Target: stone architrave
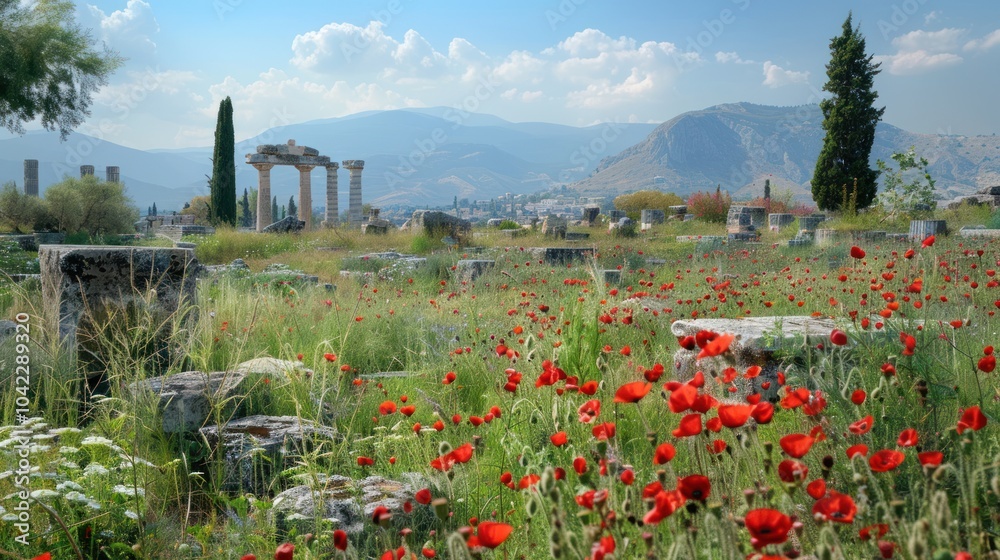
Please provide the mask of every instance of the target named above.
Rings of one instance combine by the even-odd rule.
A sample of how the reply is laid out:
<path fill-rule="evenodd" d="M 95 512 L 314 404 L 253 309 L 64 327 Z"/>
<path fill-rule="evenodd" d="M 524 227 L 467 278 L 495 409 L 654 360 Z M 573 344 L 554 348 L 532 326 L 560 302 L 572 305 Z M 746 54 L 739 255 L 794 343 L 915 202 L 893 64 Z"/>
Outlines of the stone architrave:
<path fill-rule="evenodd" d="M 95 172 L 95 167 L 92 165 L 80 165 L 80 173 L 81 179 L 89 175 L 92 176 Z"/>
<path fill-rule="evenodd" d="M 300 172 L 299 183 L 299 201 L 298 216 L 299 220 L 305 222 L 304 230 L 311 229 L 312 212 L 311 191 L 311 170 L 316 166 L 312 165 L 295 165 L 296 169 Z"/>
<path fill-rule="evenodd" d="M 258 187 L 257 210 L 256 231 L 261 232 L 270 222 L 272 213 L 271 206 L 270 181 L 270 171 L 274 164 L 268 163 L 257 163 L 252 165 L 258 170 Z"/>
<path fill-rule="evenodd" d="M 344 160 L 342 163 L 343 167 L 349 170 L 350 174 L 349 191 L 349 222 L 352 227 L 360 227 L 363 219 L 362 214 L 362 173 L 365 161 L 361 160 Z"/>
<path fill-rule="evenodd" d="M 38 164 L 38 160 L 30 159 L 24 159 L 24 183 L 25 195 L 39 197 Z"/>
<path fill-rule="evenodd" d="M 339 219 L 338 196 L 338 174 L 339 164 L 335 162 L 331 162 L 325 166 L 326 172 L 326 208 L 324 225 L 327 227 L 333 227 L 337 224 Z"/>
<path fill-rule="evenodd" d="M 120 182 L 120 168 L 117 166 L 106 166 L 106 181 L 116 183 Z"/>

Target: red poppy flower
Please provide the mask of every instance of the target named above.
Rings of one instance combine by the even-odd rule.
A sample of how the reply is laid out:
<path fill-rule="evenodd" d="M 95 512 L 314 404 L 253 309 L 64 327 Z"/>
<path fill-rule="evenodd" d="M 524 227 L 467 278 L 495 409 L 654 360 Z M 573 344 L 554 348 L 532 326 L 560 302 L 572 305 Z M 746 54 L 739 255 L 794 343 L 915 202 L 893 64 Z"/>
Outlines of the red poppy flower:
<path fill-rule="evenodd" d="M 333 541 L 335 548 L 341 551 L 346 551 L 348 544 L 348 537 L 345 531 L 338 529 L 333 532 Z"/>
<path fill-rule="evenodd" d="M 933 235 L 929 235 L 929 236 L 925 238 L 922 242 L 921 246 L 922 248 L 926 248 L 930 247 L 934 244 L 935 240 L 935 236 Z"/>
<path fill-rule="evenodd" d="M 918 459 L 923 467 L 936 467 L 940 465 L 943 460 L 943 453 L 938 451 L 927 451 L 918 453 Z"/>
<path fill-rule="evenodd" d="M 594 509 L 594 499 L 596 491 L 592 489 L 587 491 L 582 494 L 575 496 L 575 500 L 578 505 L 584 508 L 589 509 Z"/>
<path fill-rule="evenodd" d="M 718 356 L 728 350 L 735 337 L 736 336 L 732 334 L 727 333 L 719 335 L 704 346 L 696 357 L 696 359 L 702 359 L 708 357 Z"/>
<path fill-rule="evenodd" d="M 626 469 L 620 474 L 620 479 L 624 484 L 629 486 L 633 484 L 635 479 L 635 472 L 631 469 Z"/>
<path fill-rule="evenodd" d="M 597 392 L 598 384 L 595 380 L 591 380 L 584 383 L 580 386 L 580 392 L 585 395 L 592 396 Z"/>
<path fill-rule="evenodd" d="M 677 413 L 687 411 L 693 406 L 695 401 L 698 396 L 697 388 L 689 384 L 685 384 L 671 391 L 670 397 L 668 399 L 668 407 L 672 413 Z"/>
<path fill-rule="evenodd" d="M 549 437 L 554 446 L 559 447 L 564 445 L 568 442 L 568 437 L 565 431 L 561 431 Z"/>
<path fill-rule="evenodd" d="M 717 455 L 721 453 L 727 449 L 728 445 L 725 440 L 721 439 L 714 439 L 710 445 L 706 445 L 706 449 L 707 449 L 712 453 Z"/>
<path fill-rule="evenodd" d="M 751 536 L 751 543 L 755 548 L 760 549 L 767 545 L 784 543 L 788 537 L 788 533 L 792 527 L 792 521 L 790 517 L 776 510 L 764 508 L 748 511 L 744 518 L 744 523 Z"/>
<path fill-rule="evenodd" d="M 420 490 L 415 493 L 414 498 L 419 504 L 426 505 L 430 504 L 432 497 L 431 491 L 426 488 Z"/>
<path fill-rule="evenodd" d="M 610 439 L 614 437 L 616 430 L 615 422 L 607 422 L 601 424 L 595 425 L 592 430 L 592 435 L 600 441 Z"/>
<path fill-rule="evenodd" d="M 856 455 L 867 456 L 868 450 L 868 446 L 864 444 L 857 444 L 847 448 L 846 453 L 848 458 L 852 460 Z"/>
<path fill-rule="evenodd" d="M 808 466 L 801 462 L 788 459 L 780 461 L 777 471 L 779 479 L 786 484 L 798 485 L 805 481 L 808 474 Z"/>
<path fill-rule="evenodd" d="M 863 435 L 869 432 L 872 428 L 874 419 L 870 414 L 860 420 L 854 422 L 849 425 L 849 431 L 854 434 L 859 435 Z"/>
<path fill-rule="evenodd" d="M 770 422 L 773 417 L 774 411 L 774 406 L 769 402 L 760 402 L 754 406 L 751 416 L 758 424 L 766 424 Z"/>
<path fill-rule="evenodd" d="M 431 461 L 432 468 L 446 473 L 455 463 L 466 463 L 472 458 L 473 450 L 471 443 L 467 443 L 454 450 Z"/>
<path fill-rule="evenodd" d="M 622 385 L 616 392 L 613 402 L 618 403 L 636 403 L 644 397 L 652 389 L 652 384 L 641 381 L 636 381 Z"/>
<path fill-rule="evenodd" d="M 387 415 L 396 412 L 397 406 L 394 401 L 387 400 L 379 405 L 379 411 L 381 415 Z"/>
<path fill-rule="evenodd" d="M 986 373 L 991 373 L 996 367 L 996 357 L 992 355 L 986 355 L 979 360 L 977 365 L 978 369 Z"/>
<path fill-rule="evenodd" d="M 337 360 L 337 358 L 336 354 L 330 353 L 324 353 L 324 359 L 329 362 L 333 362 Z"/>
<path fill-rule="evenodd" d="M 678 341 L 679 345 L 686 350 L 694 350 L 697 346 L 695 337 L 689 335 L 679 338 Z"/>
<path fill-rule="evenodd" d="M 715 417 L 708 420 L 705 425 L 706 429 L 715 433 L 718 433 L 723 428 L 721 418 Z"/>
<path fill-rule="evenodd" d="M 819 478 L 809 483 L 806 488 L 807 493 L 815 500 L 821 499 L 826 493 L 826 480 Z"/>
<path fill-rule="evenodd" d="M 522 490 L 530 487 L 536 484 L 540 481 L 540 476 L 532 473 L 524 476 L 520 480 L 518 484 L 518 489 Z"/>
<path fill-rule="evenodd" d="M 274 556 L 275 560 L 292 560 L 293 558 L 295 548 L 293 544 L 287 542 L 278 546 Z"/>
<path fill-rule="evenodd" d="M 754 408 L 752 405 L 743 405 L 733 404 L 731 405 L 720 405 L 718 409 L 718 417 L 721 421 L 722 425 L 729 428 L 737 428 L 743 426 L 749 418 Z"/>
<path fill-rule="evenodd" d="M 781 438 L 778 442 L 785 453 L 794 458 L 801 458 L 808 452 L 816 439 L 804 434 L 790 434 Z"/>
<path fill-rule="evenodd" d="M 804 388 L 799 388 L 794 390 L 788 391 L 786 395 L 781 399 L 780 404 L 783 409 L 793 409 L 801 406 L 807 402 L 811 395 L 808 389 Z"/>
<path fill-rule="evenodd" d="M 851 397 L 851 401 L 856 405 L 861 406 L 865 401 L 867 396 L 865 391 L 861 389 L 856 389 L 858 390 L 853 391 Z"/>
<path fill-rule="evenodd" d="M 698 435 L 702 429 L 702 415 L 695 413 L 686 415 L 682 418 L 678 427 L 671 432 L 676 437 L 686 437 Z"/>
<path fill-rule="evenodd" d="M 478 524 L 477 530 L 478 544 L 491 549 L 495 548 L 504 542 L 509 536 L 513 529 L 511 525 L 504 523 L 488 521 L 484 521 Z"/>
<path fill-rule="evenodd" d="M 709 479 L 703 475 L 697 474 L 692 474 L 678 480 L 678 484 L 677 489 L 685 499 L 704 502 L 710 494 L 711 486 Z"/>
<path fill-rule="evenodd" d="M 846 333 L 838 329 L 833 329 L 830 335 L 830 340 L 832 344 L 839 346 L 845 346 L 848 342 L 848 338 Z"/>
<path fill-rule="evenodd" d="M 32 560 L 51 560 L 51 554 L 47 552 L 33 558 Z M 252 554 L 248 554 L 241 556 L 240 560 L 257 560 L 256 555 Z"/>
<path fill-rule="evenodd" d="M 573 461 L 573 467 L 575 471 L 578 475 L 582 475 L 587 471 L 587 466 L 586 459 L 582 457 L 576 457 Z"/>
<path fill-rule="evenodd" d="M 856 246 L 852 246 L 850 250 L 850 257 L 857 259 L 862 259 L 866 257 L 866 252 L 861 248 Z"/>
<path fill-rule="evenodd" d="M 654 465 L 660 465 L 665 464 L 672 460 L 676 456 L 676 451 L 673 445 L 668 442 L 665 442 L 658 445 L 655 450 L 653 460 Z"/>
<path fill-rule="evenodd" d="M 857 509 L 855 502 L 850 496 L 834 491 L 830 491 L 829 495 L 815 502 L 812 512 L 816 519 L 822 521 L 830 521 L 842 523 L 852 523 Z"/>
<path fill-rule="evenodd" d="M 415 413 L 416 409 L 415 405 L 408 405 L 400 408 L 399 411 L 404 415 L 408 417 Z"/>
<path fill-rule="evenodd" d="M 987 419 L 982 413 L 979 406 L 977 405 L 968 408 L 964 411 L 957 425 L 957 430 L 960 435 L 970 429 L 974 431 L 978 431 L 987 425 Z"/>
<path fill-rule="evenodd" d="M 51 553 L 49 552 L 45 552 L 33 558 L 32 560 L 51 560 Z M 250 555 L 248 556 L 252 556 L 254 555 Z"/>
<path fill-rule="evenodd" d="M 917 445 L 918 441 L 918 434 L 916 430 L 912 428 L 907 428 L 902 431 L 899 436 L 896 444 L 901 447 L 911 447 Z"/>
<path fill-rule="evenodd" d="M 889 528 L 888 524 L 882 523 L 878 523 L 876 524 L 869 525 L 859 530 L 859 538 L 864 541 L 870 540 L 874 534 L 875 539 L 881 539 L 884 535 L 888 533 Z"/>
<path fill-rule="evenodd" d="M 900 465 L 906 457 L 902 452 L 895 450 L 890 450 L 886 449 L 875 452 L 869 459 L 869 464 L 873 472 L 886 472 L 894 469 Z"/>
<path fill-rule="evenodd" d="M 599 415 L 601 408 L 601 402 L 597 399 L 593 399 L 588 401 L 587 401 L 580 406 L 578 410 L 578 418 L 581 423 L 590 423 Z"/>
<path fill-rule="evenodd" d="M 661 490 L 654 496 L 654 507 L 646 513 L 643 518 L 643 522 L 648 525 L 655 525 L 673 513 L 679 507 L 683 505 L 684 499 L 678 490 L 668 491 Z"/>

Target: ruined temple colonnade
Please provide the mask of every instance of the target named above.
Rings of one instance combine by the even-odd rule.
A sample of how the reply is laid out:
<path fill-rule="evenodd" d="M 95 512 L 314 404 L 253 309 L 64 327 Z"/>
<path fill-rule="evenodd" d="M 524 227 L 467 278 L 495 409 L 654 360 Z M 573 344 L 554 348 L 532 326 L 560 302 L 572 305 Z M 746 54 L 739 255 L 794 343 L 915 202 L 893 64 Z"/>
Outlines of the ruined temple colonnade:
<path fill-rule="evenodd" d="M 270 177 L 271 169 L 276 165 L 292 165 L 299 171 L 299 220 L 305 222 L 305 229 L 312 229 L 312 219 L 311 171 L 317 167 L 324 167 L 326 171 L 326 208 L 324 225 L 331 228 L 338 222 L 338 163 L 330 161 L 329 156 L 321 156 L 316 149 L 296 145 L 295 140 L 289 140 L 287 144 L 267 145 L 258 146 L 255 154 L 247 154 L 246 162 L 258 170 L 258 187 L 256 231 L 260 232 L 271 223 L 271 200 Z M 364 160 L 345 160 L 342 165 L 350 171 L 349 194 L 349 222 L 352 227 L 360 227 L 362 220 L 362 181 L 361 176 L 364 165 Z"/>

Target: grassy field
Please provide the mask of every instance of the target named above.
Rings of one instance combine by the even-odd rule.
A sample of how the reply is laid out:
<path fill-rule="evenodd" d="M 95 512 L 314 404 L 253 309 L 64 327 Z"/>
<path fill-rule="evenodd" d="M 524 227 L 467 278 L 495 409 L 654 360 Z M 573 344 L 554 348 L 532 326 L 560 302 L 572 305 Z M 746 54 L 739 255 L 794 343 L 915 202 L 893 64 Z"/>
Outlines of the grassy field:
<path fill-rule="evenodd" d="M 16 321 L 25 312 L 31 337 L 7 340 L 0 350 L 3 410 L 0 479 L 4 523 L 0 531 L 0 557 L 29 558 L 47 551 L 55 558 L 293 558 L 283 544 L 294 545 L 294 558 L 803 558 L 997 558 L 1000 503 L 999 386 L 993 369 L 1000 299 L 998 241 L 941 236 L 933 242 L 789 248 L 781 244 L 791 233 L 766 233 L 761 244 L 677 243 L 674 236 L 720 234 L 719 226 L 665 224 L 630 240 L 595 229 L 587 243 L 596 257 L 569 265 L 551 265 L 530 256 L 523 248 L 555 244 L 534 233 L 516 239 L 485 231 L 466 247 L 449 248 L 432 239 L 397 233 L 375 239 L 331 230 L 287 237 L 222 231 L 198 242 L 197 257 L 206 265 L 244 258 L 255 273 L 276 262 L 320 277 L 320 286 L 257 274 L 226 273 L 200 280 L 197 299 L 168 319 L 137 312 L 107 316 L 99 341 L 107 361 L 108 393 L 83 414 L 79 400 L 84 375 L 71 354 L 57 345 L 42 317 L 38 285 L 3 285 L 3 317 Z M 397 479 L 418 472 L 426 487 L 405 509 L 366 523 L 364 532 L 343 537 L 329 521 L 291 527 L 274 521 L 269 497 L 221 489 L 221 463 L 198 435 L 164 434 L 152 399 L 126 391 L 127 384 L 161 373 L 155 360 L 141 351 L 167 325 L 174 353 L 165 373 L 227 370 L 248 359 L 265 356 L 302 361 L 312 373 L 252 377 L 236 402 L 216 402 L 208 425 L 251 414 L 288 415 L 334 427 L 343 438 L 305 453 L 266 481 L 272 493 L 324 474 Z M 840 331 L 821 344 L 787 344 L 778 351 L 784 365 L 776 399 L 733 398 L 730 379 L 674 380 L 674 355 L 682 346 L 669 330 L 677 318 L 812 315 L 835 318 Z M 380 264 L 357 259 L 367 251 L 415 252 L 429 259 L 422 268 L 379 276 Z M 473 281 L 460 281 L 451 268 L 462 258 L 496 259 L 496 267 Z M 31 539 L 17 543 L 18 489 L 28 487 Z M 32 386 L 22 395 L 16 390 L 15 365 L 21 355 L 30 355 Z M 30 431 L 30 473 L 19 481 L 18 430 Z M 725 338 L 705 334 L 696 342 L 707 356 L 726 351 Z M 16 408 L 27 408 L 40 419 L 18 426 Z M 340 276 L 344 266 L 373 273 L 369 278 Z M 621 284 L 603 282 L 605 269 L 620 269 Z M 403 370 L 410 375 L 367 380 L 368 374 Z"/>

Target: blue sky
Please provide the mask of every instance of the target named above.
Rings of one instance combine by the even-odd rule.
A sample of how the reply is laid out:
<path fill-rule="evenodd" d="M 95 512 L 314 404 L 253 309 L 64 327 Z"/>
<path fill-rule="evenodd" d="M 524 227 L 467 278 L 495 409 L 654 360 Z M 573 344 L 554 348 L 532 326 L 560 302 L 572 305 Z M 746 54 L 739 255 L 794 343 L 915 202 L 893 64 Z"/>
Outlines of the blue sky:
<path fill-rule="evenodd" d="M 778 106 L 818 102 L 831 41 L 851 9 L 873 53 L 884 65 L 876 83 L 887 122 L 918 133 L 993 134 L 1000 126 L 994 93 L 1000 88 L 1000 3 L 983 0 L 957 3 L 931 0 L 805 2 L 801 0 L 598 1 L 594 0 L 419 1 L 415 0 L 266 2 L 259 0 L 77 0 L 78 22 L 129 60 L 95 99 L 92 118 L 78 130 L 138 149 L 211 145 L 218 102 L 228 94 L 233 99 L 237 138 L 251 137 L 270 127 L 370 110 L 443 105 L 494 114 L 512 121 L 546 121 L 580 126 L 605 121 L 663 122 L 682 112 L 742 100 Z"/>

